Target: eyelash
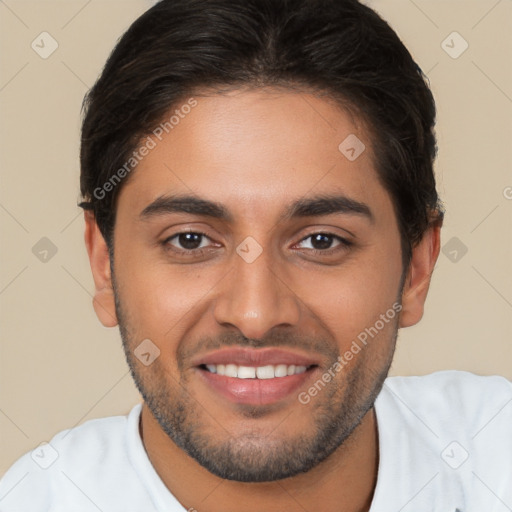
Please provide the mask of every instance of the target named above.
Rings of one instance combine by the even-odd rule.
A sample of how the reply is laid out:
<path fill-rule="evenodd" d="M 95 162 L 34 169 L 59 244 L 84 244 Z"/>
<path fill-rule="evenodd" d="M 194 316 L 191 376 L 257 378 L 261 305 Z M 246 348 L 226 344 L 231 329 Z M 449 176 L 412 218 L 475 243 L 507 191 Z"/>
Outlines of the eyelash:
<path fill-rule="evenodd" d="M 171 245 L 170 241 L 178 237 L 183 234 L 194 234 L 209 239 L 208 235 L 199 231 L 182 231 L 174 234 L 163 241 L 162 244 L 166 250 L 169 250 L 179 255 L 190 257 L 198 257 L 202 256 L 210 250 L 209 248 L 189 249 L 179 249 Z M 303 242 L 308 239 L 320 234 L 329 237 L 331 237 L 341 243 L 336 247 L 324 250 L 314 249 L 307 249 L 308 253 L 323 256 L 328 256 L 341 250 L 345 250 L 352 246 L 353 242 L 332 233 L 320 231 L 318 232 L 312 233 L 301 239 L 299 243 Z"/>

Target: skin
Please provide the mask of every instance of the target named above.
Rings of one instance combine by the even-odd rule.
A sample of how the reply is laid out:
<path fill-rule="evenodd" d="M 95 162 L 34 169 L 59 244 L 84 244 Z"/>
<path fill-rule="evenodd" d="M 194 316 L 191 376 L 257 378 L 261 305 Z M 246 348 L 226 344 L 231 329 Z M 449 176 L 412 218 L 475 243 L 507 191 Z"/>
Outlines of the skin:
<path fill-rule="evenodd" d="M 402 291 L 400 287 L 403 270 L 398 225 L 390 196 L 379 181 L 372 161 L 371 144 L 363 125 L 332 102 L 305 92 L 262 89 L 233 91 L 224 95 L 196 96 L 199 104 L 145 157 L 121 189 L 118 200 L 114 242 L 116 307 L 108 250 L 91 213 L 87 211 L 85 238 L 96 289 L 93 305 L 102 324 L 112 327 L 120 320 L 127 358 L 147 393 L 166 401 L 169 408 L 178 403 L 185 408 L 190 423 L 211 449 L 237 442 L 240 456 L 260 454 L 259 465 L 287 444 L 301 448 L 313 440 L 318 419 L 349 406 L 339 421 L 354 419 L 348 439 L 306 472 L 269 482 L 248 483 L 223 479 L 199 464 L 171 439 L 145 402 L 142 413 L 141 432 L 148 456 L 164 483 L 184 506 L 202 512 L 228 512 L 243 509 L 247 511 L 316 511 L 320 502 L 324 512 L 369 510 L 377 479 L 378 439 L 375 413 L 372 407 L 359 418 L 365 401 L 373 401 L 392 360 L 398 328 L 414 325 L 421 319 L 432 272 L 439 253 L 440 224 L 433 224 L 414 248 Z M 275 342 L 318 357 L 320 363 L 313 378 L 298 391 L 305 391 L 333 364 L 333 357 L 346 352 L 357 335 L 375 323 L 398 300 L 403 305 L 399 316 L 388 323 L 307 406 L 297 401 L 297 393 L 271 406 L 243 406 L 227 401 L 204 384 L 191 360 L 207 346 L 222 346 L 221 340 L 247 346 L 248 339 L 267 347 Z M 284 207 L 297 199 L 334 191 L 368 205 L 374 217 L 342 213 L 278 221 Z M 186 213 L 170 213 L 143 219 L 139 214 L 160 195 L 174 193 L 193 194 L 222 204 L 233 216 L 232 222 Z M 200 245 L 212 248 L 199 258 L 179 256 L 168 246 L 184 249 L 173 235 L 186 231 L 206 233 Z M 311 234 L 330 233 L 351 240 L 351 247 L 342 247 L 334 237 L 328 256 L 313 253 Z M 132 351 L 147 337 L 160 349 L 160 356 L 147 368 L 136 361 Z M 352 163 L 337 148 L 350 133 L 364 142 L 367 149 Z M 236 247 L 250 235 L 264 251 L 250 264 L 237 254 Z"/>

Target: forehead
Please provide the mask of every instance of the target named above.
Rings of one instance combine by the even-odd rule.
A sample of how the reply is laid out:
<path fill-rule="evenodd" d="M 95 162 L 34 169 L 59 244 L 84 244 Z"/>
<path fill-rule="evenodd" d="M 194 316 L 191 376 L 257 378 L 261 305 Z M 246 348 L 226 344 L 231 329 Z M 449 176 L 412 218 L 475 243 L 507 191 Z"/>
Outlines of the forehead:
<path fill-rule="evenodd" d="M 120 192 L 119 205 L 129 196 L 131 208 L 140 212 L 151 202 L 163 195 L 177 193 L 191 194 L 231 205 L 232 209 L 255 215 L 267 214 L 276 204 L 283 208 L 291 202 L 310 193 L 339 193 L 361 202 L 389 202 L 374 169 L 371 142 L 362 122 L 344 110 L 334 101 L 303 92 L 259 89 L 232 91 L 228 93 L 194 96 L 194 103 L 187 99 L 173 108 L 168 117 L 170 121 L 149 135 L 153 146 L 142 159 Z"/>

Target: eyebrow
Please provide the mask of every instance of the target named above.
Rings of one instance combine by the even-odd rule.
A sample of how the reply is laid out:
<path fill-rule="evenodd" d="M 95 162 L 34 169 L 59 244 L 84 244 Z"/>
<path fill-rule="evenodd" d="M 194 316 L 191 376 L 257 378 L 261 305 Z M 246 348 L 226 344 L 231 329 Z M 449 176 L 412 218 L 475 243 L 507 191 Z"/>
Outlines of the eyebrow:
<path fill-rule="evenodd" d="M 302 198 L 294 202 L 287 207 L 279 218 L 280 222 L 296 218 L 311 217 L 316 217 L 335 214 L 343 214 L 363 216 L 373 224 L 375 218 L 368 205 L 340 194 L 323 194 L 310 197 Z M 174 213 L 185 213 L 213 218 L 232 223 L 234 219 L 233 215 L 220 203 L 198 197 L 194 195 L 166 195 L 159 197 L 143 209 L 140 215 L 141 220 L 147 220 L 156 217 Z"/>

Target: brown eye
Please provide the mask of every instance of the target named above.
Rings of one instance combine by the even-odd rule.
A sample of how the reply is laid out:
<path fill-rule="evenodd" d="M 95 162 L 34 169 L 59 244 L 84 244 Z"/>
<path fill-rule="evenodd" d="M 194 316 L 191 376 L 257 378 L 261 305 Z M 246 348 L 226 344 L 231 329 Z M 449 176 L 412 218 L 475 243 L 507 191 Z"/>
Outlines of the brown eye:
<path fill-rule="evenodd" d="M 325 252 L 345 248 L 351 245 L 350 242 L 336 235 L 329 233 L 314 233 L 304 238 L 300 243 L 301 244 L 310 239 L 310 247 L 302 247 L 304 248 L 314 250 L 312 251 Z M 333 243 L 337 242 L 336 243 L 333 248 Z"/>
<path fill-rule="evenodd" d="M 196 232 L 180 232 L 169 237 L 162 243 L 166 246 L 169 247 L 173 250 L 184 253 L 201 252 L 202 249 L 208 247 L 208 244 L 203 244 L 204 241 L 209 239 L 204 233 Z"/>

